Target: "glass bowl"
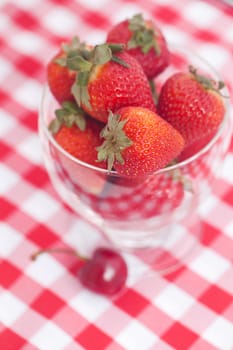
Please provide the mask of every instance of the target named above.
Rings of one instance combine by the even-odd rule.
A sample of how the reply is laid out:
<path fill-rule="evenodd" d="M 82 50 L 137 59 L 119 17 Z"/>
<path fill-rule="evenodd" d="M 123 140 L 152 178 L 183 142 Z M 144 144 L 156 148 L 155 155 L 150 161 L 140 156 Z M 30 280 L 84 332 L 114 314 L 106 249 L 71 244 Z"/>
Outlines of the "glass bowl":
<path fill-rule="evenodd" d="M 116 248 L 140 254 L 139 250 L 146 252 L 146 257 L 157 271 L 164 272 L 171 268 L 179 260 L 184 259 L 200 238 L 201 230 L 198 225 L 198 207 L 207 196 L 214 184 L 220 170 L 229 145 L 231 134 L 231 123 L 229 113 L 229 101 L 225 98 L 226 110 L 224 119 L 213 139 L 200 151 L 185 161 L 170 166 L 140 178 L 131 180 L 120 175 L 113 171 L 109 172 L 103 169 L 89 165 L 73 157 L 58 145 L 48 129 L 48 125 L 54 118 L 54 110 L 59 107 L 49 90 L 45 85 L 39 116 L 39 132 L 42 144 L 45 164 L 53 185 L 61 197 L 74 211 L 93 224 L 97 226 L 111 244 Z M 189 50 L 175 47 L 171 49 L 171 65 L 156 80 L 156 85 L 158 89 L 168 76 L 179 70 L 186 70 L 189 64 L 210 74 L 215 80 L 220 80 L 219 76 L 209 64 Z M 226 88 L 223 95 L 228 95 Z M 192 227 L 195 227 L 194 233 Z"/>

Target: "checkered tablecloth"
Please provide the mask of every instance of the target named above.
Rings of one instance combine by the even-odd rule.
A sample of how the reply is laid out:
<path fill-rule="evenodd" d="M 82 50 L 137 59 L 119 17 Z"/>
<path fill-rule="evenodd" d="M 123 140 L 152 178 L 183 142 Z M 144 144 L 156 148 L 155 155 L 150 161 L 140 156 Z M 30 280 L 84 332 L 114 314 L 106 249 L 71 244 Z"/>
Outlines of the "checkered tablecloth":
<path fill-rule="evenodd" d="M 157 276 L 149 271 L 135 255 L 125 257 L 141 271 L 127 281 L 126 288 L 118 295 L 108 298 L 89 292 L 78 282 L 76 275 L 78 263 L 74 257 L 65 255 L 44 255 L 33 263 L 29 256 L 38 249 L 59 246 L 76 246 L 88 251 L 88 245 L 99 240 L 98 230 L 78 216 L 61 201 L 50 183 L 42 161 L 41 147 L 37 132 L 38 109 L 45 77 L 45 66 L 61 42 L 77 34 L 89 43 L 98 43 L 105 39 L 106 31 L 114 23 L 139 12 L 156 20 L 168 40 L 177 44 L 190 47 L 213 64 L 225 80 L 231 92 L 233 91 L 233 9 L 217 1 L 157 0 L 111 0 L 8 0 L 0 4 L 0 350 L 7 350 L 118 350 L 122 349 L 131 350 L 233 350 L 233 142 L 225 161 L 220 178 L 211 194 L 200 207 L 200 218 L 203 234 L 195 253 L 177 270 L 163 276 Z M 84 237 L 92 237 L 87 245 L 83 244 Z"/>

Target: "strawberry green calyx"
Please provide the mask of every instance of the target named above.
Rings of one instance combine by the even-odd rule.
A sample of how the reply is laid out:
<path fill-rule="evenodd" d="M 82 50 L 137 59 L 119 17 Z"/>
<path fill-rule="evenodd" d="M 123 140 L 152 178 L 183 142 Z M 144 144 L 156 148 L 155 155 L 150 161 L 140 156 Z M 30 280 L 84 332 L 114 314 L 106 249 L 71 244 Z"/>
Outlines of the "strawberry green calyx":
<path fill-rule="evenodd" d="M 130 66 L 114 54 L 120 52 L 124 49 L 124 45 L 120 44 L 109 44 L 105 43 L 100 45 L 96 45 L 85 57 L 81 54 L 77 54 L 73 53 L 67 56 L 67 65 L 69 69 L 77 71 L 76 81 L 73 85 L 71 90 L 73 95 L 79 106 L 84 105 L 91 109 L 89 93 L 88 92 L 88 84 L 91 74 L 96 66 L 105 64 L 111 61 L 113 61 L 127 68 Z"/>
<path fill-rule="evenodd" d="M 155 105 L 157 105 L 158 101 L 158 93 L 156 89 L 155 81 L 152 79 L 148 80 L 149 82 L 150 87 L 152 94 L 152 95 Z"/>
<path fill-rule="evenodd" d="M 76 103 L 68 101 L 64 101 L 62 105 L 62 108 L 55 111 L 56 117 L 49 125 L 49 130 L 53 133 L 51 134 L 56 134 L 59 130 L 62 125 L 65 125 L 70 128 L 71 127 L 75 124 L 81 131 L 84 131 L 86 127 L 86 121 L 84 116 L 84 112 Z"/>
<path fill-rule="evenodd" d="M 98 162 L 107 161 L 108 170 L 111 171 L 113 167 L 115 161 L 119 162 L 120 164 L 124 164 L 124 159 L 122 155 L 122 151 L 134 143 L 128 138 L 123 129 L 127 121 L 126 119 L 121 121 L 120 119 L 120 115 L 109 112 L 108 122 L 102 130 L 100 136 L 105 139 L 102 145 L 97 148 L 98 154 Z"/>
<path fill-rule="evenodd" d="M 89 55 L 90 50 L 87 46 L 85 42 L 81 42 L 79 38 L 76 36 L 68 43 L 62 44 L 62 50 L 66 55 L 62 57 L 57 58 L 55 61 L 60 65 L 64 67 L 66 67 L 68 66 L 68 62 L 67 61 L 69 57 L 69 59 L 72 57 L 80 55 L 83 57 L 88 57 Z"/>
<path fill-rule="evenodd" d="M 141 14 L 138 14 L 134 16 L 129 20 L 129 28 L 132 33 L 132 36 L 128 43 L 128 49 L 130 49 L 140 47 L 143 53 L 148 53 L 153 47 L 155 52 L 159 57 L 160 53 L 160 49 L 156 40 L 156 33 L 154 29 L 148 27 L 146 23 Z"/>
<path fill-rule="evenodd" d="M 189 72 L 194 76 L 195 80 L 199 82 L 206 90 L 210 90 L 214 91 L 220 95 L 222 96 L 220 90 L 224 88 L 225 84 L 223 81 L 221 81 L 215 82 L 213 79 L 209 78 L 208 77 L 197 73 L 197 69 L 195 67 L 191 66 L 189 66 Z"/>

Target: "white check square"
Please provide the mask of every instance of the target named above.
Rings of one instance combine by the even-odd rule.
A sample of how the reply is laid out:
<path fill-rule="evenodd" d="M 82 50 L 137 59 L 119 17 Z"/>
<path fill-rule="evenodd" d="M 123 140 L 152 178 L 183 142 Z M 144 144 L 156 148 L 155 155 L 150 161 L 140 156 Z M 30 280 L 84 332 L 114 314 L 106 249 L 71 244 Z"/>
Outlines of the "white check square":
<path fill-rule="evenodd" d="M 122 332 L 120 332 L 116 338 L 118 343 L 120 343 L 123 348 L 129 350 L 137 350 L 148 349 L 157 348 L 152 346 L 158 341 L 158 336 L 136 320 L 131 321 L 128 326 L 124 328 Z"/>
<path fill-rule="evenodd" d="M 107 310 L 111 305 L 110 301 L 106 298 L 88 291 L 88 290 L 85 289 L 78 293 L 77 296 L 70 300 L 69 305 L 80 314 L 88 320 L 88 321 L 93 322 Z"/>
<path fill-rule="evenodd" d="M 27 79 L 24 84 L 20 84 L 19 88 L 17 88 L 14 92 L 14 98 L 27 109 L 32 110 L 37 111 L 40 101 L 40 97 L 42 94 L 42 88 L 41 84 L 36 81 L 37 80 Z"/>
<path fill-rule="evenodd" d="M 58 211 L 60 207 L 60 203 L 55 200 L 44 192 L 37 190 L 28 198 L 22 203 L 22 209 L 35 219 L 41 222 L 42 221 L 46 222 L 48 220 Z"/>
<path fill-rule="evenodd" d="M 79 22 L 79 17 L 75 15 L 72 11 L 67 10 L 63 7 L 56 6 L 54 9 L 50 10 L 49 13 L 44 15 L 43 19 L 43 23 L 48 29 L 54 33 L 62 35 L 72 35 L 81 24 Z"/>
<path fill-rule="evenodd" d="M 221 317 L 218 317 L 205 331 L 202 336 L 206 340 L 210 343 L 214 345 L 217 349 L 232 350 L 233 348 L 233 324 Z"/>
<path fill-rule="evenodd" d="M 218 10 L 219 9 L 215 8 L 209 4 L 204 2 L 194 1 L 195 2 L 190 2 L 188 6 L 185 7 L 182 13 L 188 20 L 188 21 L 193 23 L 201 27 L 205 28 L 209 28 L 210 24 L 213 24 L 218 16 L 219 15 Z M 206 16 L 201 16 L 202 13 L 206 14 L 204 15 Z"/>
<path fill-rule="evenodd" d="M 20 179 L 17 173 L 11 170 L 2 163 L 1 165 L 0 163 L 0 180 L 1 178 L 0 185 L 0 194 L 8 193 L 7 192 L 8 190 L 19 182 Z"/>
<path fill-rule="evenodd" d="M 158 297 L 156 297 L 153 301 L 153 303 L 174 319 L 179 319 L 195 302 L 195 301 L 192 297 L 182 290 L 174 285 L 170 285 L 160 293 Z"/>
<path fill-rule="evenodd" d="M 22 235 L 20 234 L 11 227 L 5 223 L 4 222 L 0 222 L 0 258 L 9 256 L 16 248 L 20 243 L 22 240 Z"/>
<path fill-rule="evenodd" d="M 2 323 L 8 326 L 12 325 L 22 314 L 26 311 L 27 307 L 24 303 L 7 291 L 4 291 L 0 296 L 0 319 Z"/>
<path fill-rule="evenodd" d="M 206 248 L 203 253 L 202 253 L 194 260 L 190 263 L 190 269 L 191 269 L 198 274 L 204 278 L 212 283 L 218 281 L 225 272 L 230 266 L 230 262 L 225 259 L 213 251 L 209 250 L 211 249 Z"/>
<path fill-rule="evenodd" d="M 58 280 L 60 276 L 62 276 L 67 273 L 67 272 L 64 267 L 60 264 L 52 257 L 47 254 L 42 254 L 36 261 L 32 261 L 30 265 L 25 269 L 25 273 L 33 279 L 42 285 L 47 287 L 52 284 Z"/>
<path fill-rule="evenodd" d="M 30 339 L 31 343 L 38 347 L 39 349 L 48 350 L 56 349 L 57 350 L 63 350 L 71 341 L 72 340 L 68 334 L 66 333 L 60 328 L 48 320 L 45 325 Z"/>

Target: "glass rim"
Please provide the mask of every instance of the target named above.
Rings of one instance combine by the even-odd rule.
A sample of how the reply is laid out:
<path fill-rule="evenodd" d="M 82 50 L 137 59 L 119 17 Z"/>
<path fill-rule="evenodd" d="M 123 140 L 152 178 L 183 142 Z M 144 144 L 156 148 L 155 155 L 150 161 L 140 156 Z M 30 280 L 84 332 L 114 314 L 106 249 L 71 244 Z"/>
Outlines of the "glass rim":
<path fill-rule="evenodd" d="M 46 125 L 44 116 L 46 112 L 45 111 L 45 101 L 50 94 L 52 98 L 54 98 L 51 93 L 49 89 L 48 84 L 45 84 L 43 88 L 42 96 L 40 104 L 39 113 L 39 121 L 48 139 L 53 145 L 56 148 L 65 156 L 75 163 L 83 166 L 89 169 L 102 174 L 109 176 L 109 175 L 117 177 L 128 177 L 113 170 L 110 171 L 107 169 L 92 165 L 82 161 L 69 153 L 57 143 L 55 139 L 52 135 L 48 128 L 48 125 Z M 167 166 L 158 170 L 146 173 L 143 177 L 152 175 L 156 175 L 164 173 L 178 169 L 183 167 L 197 159 L 209 150 L 215 143 L 221 135 L 227 121 L 229 117 L 230 105 L 230 96 L 229 91 L 225 85 L 223 89 L 223 96 L 227 96 L 224 99 L 225 112 L 224 117 L 216 133 L 210 141 L 200 150 L 196 153 L 190 157 L 182 161 Z M 206 60 L 199 56 L 195 54 L 196 57 L 209 67 L 219 80 L 222 80 L 218 73 Z M 193 53 L 190 49 L 188 53 Z M 181 47 L 179 48 L 184 50 L 186 49 Z"/>

